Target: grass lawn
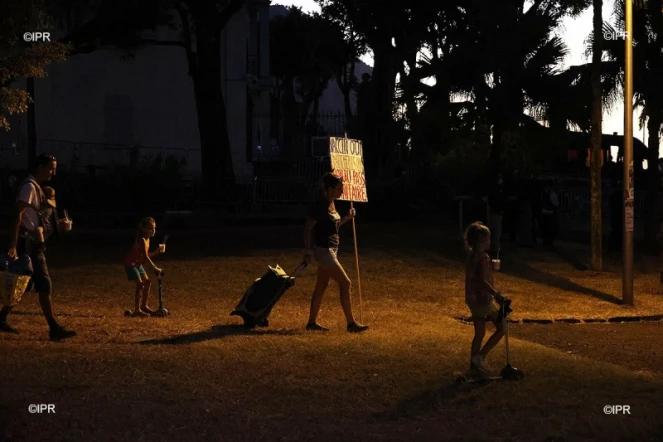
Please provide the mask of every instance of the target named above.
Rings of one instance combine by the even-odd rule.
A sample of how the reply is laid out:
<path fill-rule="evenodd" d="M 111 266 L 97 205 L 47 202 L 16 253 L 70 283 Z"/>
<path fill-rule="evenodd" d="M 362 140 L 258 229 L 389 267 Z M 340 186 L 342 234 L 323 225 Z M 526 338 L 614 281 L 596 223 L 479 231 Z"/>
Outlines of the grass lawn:
<path fill-rule="evenodd" d="M 316 266 L 302 274 L 273 311 L 269 328 L 245 332 L 229 314 L 250 283 L 265 272 L 267 264 L 281 264 L 287 271 L 296 266 L 301 248 L 301 228 L 229 228 L 213 235 L 174 233 L 161 263 L 168 273 L 165 283 L 166 305 L 173 313 L 169 318 L 124 318 L 124 309 L 132 307 L 132 287 L 124 278 L 121 262 L 132 238 L 73 236 L 52 246 L 50 263 L 56 291 L 56 308 L 64 325 L 80 332 L 78 337 L 63 343 L 47 343 L 45 325 L 35 296 L 29 293 L 10 318 L 20 335 L 0 335 L 1 366 L 0 440 L 23 441 L 229 440 L 236 441 L 354 440 L 661 440 L 663 432 L 659 411 L 662 379 L 512 338 L 512 362 L 527 373 L 525 381 L 474 387 L 452 385 L 455 372 L 467 369 L 472 328 L 452 318 L 466 313 L 463 302 L 462 248 L 456 240 L 424 226 L 358 225 L 359 234 L 363 319 L 373 328 L 359 336 L 346 334 L 335 284 L 329 286 L 320 322 L 333 328 L 331 334 L 304 332 Z M 636 307 L 621 307 L 611 297 L 619 297 L 619 275 L 609 270 L 600 274 L 577 271 L 584 252 L 566 244 L 561 254 L 507 250 L 496 285 L 514 299 L 515 317 L 607 316 L 662 313 L 655 262 L 637 262 Z M 345 232 L 341 258 L 356 286 L 350 229 Z M 55 403 L 56 414 L 29 414 L 28 404 Z M 604 405 L 631 405 L 631 415 L 604 415 Z M 489 364 L 497 371 L 505 364 L 502 344 L 490 356 Z"/>

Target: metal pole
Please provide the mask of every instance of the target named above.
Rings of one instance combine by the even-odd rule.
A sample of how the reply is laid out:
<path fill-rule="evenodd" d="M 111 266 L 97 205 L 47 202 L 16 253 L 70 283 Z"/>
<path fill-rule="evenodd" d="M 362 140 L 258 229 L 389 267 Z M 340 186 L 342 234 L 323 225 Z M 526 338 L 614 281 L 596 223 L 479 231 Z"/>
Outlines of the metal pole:
<path fill-rule="evenodd" d="M 624 100 L 624 220 L 623 255 L 622 302 L 626 305 L 633 305 L 633 243 L 634 221 L 634 185 L 633 150 L 633 85 L 632 30 L 632 0 L 626 0 L 625 5 L 625 77 Z"/>

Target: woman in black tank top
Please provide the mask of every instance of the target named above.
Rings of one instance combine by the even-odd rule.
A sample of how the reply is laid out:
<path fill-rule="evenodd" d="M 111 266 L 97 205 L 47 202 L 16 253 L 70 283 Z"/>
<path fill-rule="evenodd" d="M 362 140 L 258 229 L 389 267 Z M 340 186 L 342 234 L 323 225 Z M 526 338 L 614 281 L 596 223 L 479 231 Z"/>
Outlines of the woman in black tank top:
<path fill-rule="evenodd" d="M 309 319 L 306 329 L 312 331 L 330 331 L 316 322 L 319 313 L 323 296 L 331 278 L 336 281 L 340 289 L 341 304 L 346 317 L 348 332 L 358 333 L 367 330 L 368 326 L 360 324 L 355 321 L 352 311 L 351 294 L 351 282 L 337 258 L 339 242 L 339 227 L 352 219 L 355 215 L 355 210 L 351 209 L 345 217 L 341 218 L 336 210 L 334 202 L 343 194 L 343 183 L 342 178 L 327 172 L 322 179 L 322 195 L 313 206 L 305 227 L 305 244 L 304 261 L 309 264 L 313 256 L 318 264 L 317 280 L 312 298 Z"/>

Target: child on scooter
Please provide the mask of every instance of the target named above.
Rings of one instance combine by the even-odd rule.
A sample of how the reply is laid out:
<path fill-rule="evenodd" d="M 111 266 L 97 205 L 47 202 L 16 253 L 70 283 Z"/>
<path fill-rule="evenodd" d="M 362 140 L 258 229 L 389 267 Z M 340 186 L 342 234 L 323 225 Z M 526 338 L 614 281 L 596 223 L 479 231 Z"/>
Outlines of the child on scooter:
<path fill-rule="evenodd" d="M 154 311 L 148 307 L 147 302 L 151 286 L 151 281 L 148 277 L 143 265 L 146 261 L 153 267 L 156 272 L 161 273 L 162 269 L 158 268 L 150 258 L 165 252 L 165 244 L 160 244 L 158 248 L 151 252 L 149 251 L 150 243 L 150 238 L 153 237 L 156 231 L 156 223 L 153 218 L 147 217 L 142 219 L 139 224 L 135 241 L 124 262 L 126 274 L 129 280 L 134 282 L 136 287 L 135 296 L 135 309 L 131 316 L 138 317 L 143 317 L 154 313 Z"/>
<path fill-rule="evenodd" d="M 468 255 L 465 271 L 465 299 L 471 313 L 474 327 L 474 336 L 471 347 L 470 370 L 479 370 L 485 373 L 488 369 L 485 359 L 488 354 L 496 345 L 504 335 L 503 324 L 499 315 L 499 306 L 506 300 L 499 291 L 494 288 L 492 262 L 487 252 L 490 247 L 490 229 L 480 222 L 473 222 L 466 230 L 464 236 L 465 247 Z M 495 324 L 496 330 L 482 348 L 482 343 L 486 332 L 485 328 L 487 320 Z"/>

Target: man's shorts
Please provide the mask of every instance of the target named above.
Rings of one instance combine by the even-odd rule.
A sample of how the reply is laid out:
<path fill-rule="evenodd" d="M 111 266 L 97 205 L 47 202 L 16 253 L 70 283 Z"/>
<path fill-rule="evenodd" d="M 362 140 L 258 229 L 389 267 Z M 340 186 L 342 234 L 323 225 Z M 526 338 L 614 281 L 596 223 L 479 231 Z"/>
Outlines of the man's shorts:
<path fill-rule="evenodd" d="M 129 281 L 133 281 L 138 280 L 142 277 L 147 276 L 147 274 L 143 266 L 142 265 L 138 267 L 132 266 L 125 266 L 126 275 L 127 275 Z"/>
<path fill-rule="evenodd" d="M 30 282 L 26 290 L 26 292 L 30 291 L 33 287 L 38 294 L 46 293 L 50 295 L 52 291 L 52 283 L 47 264 L 45 255 L 43 251 L 38 251 L 30 254 L 34 271 Z"/>
<path fill-rule="evenodd" d="M 17 246 L 17 252 L 20 256 L 29 250 L 28 254 L 32 263 L 33 271 L 30 281 L 26 289 L 26 293 L 31 291 L 34 289 L 38 293 L 52 294 L 52 284 L 43 247 L 37 249 L 36 245 L 32 244 L 28 247 L 23 239 L 20 237 Z"/>

